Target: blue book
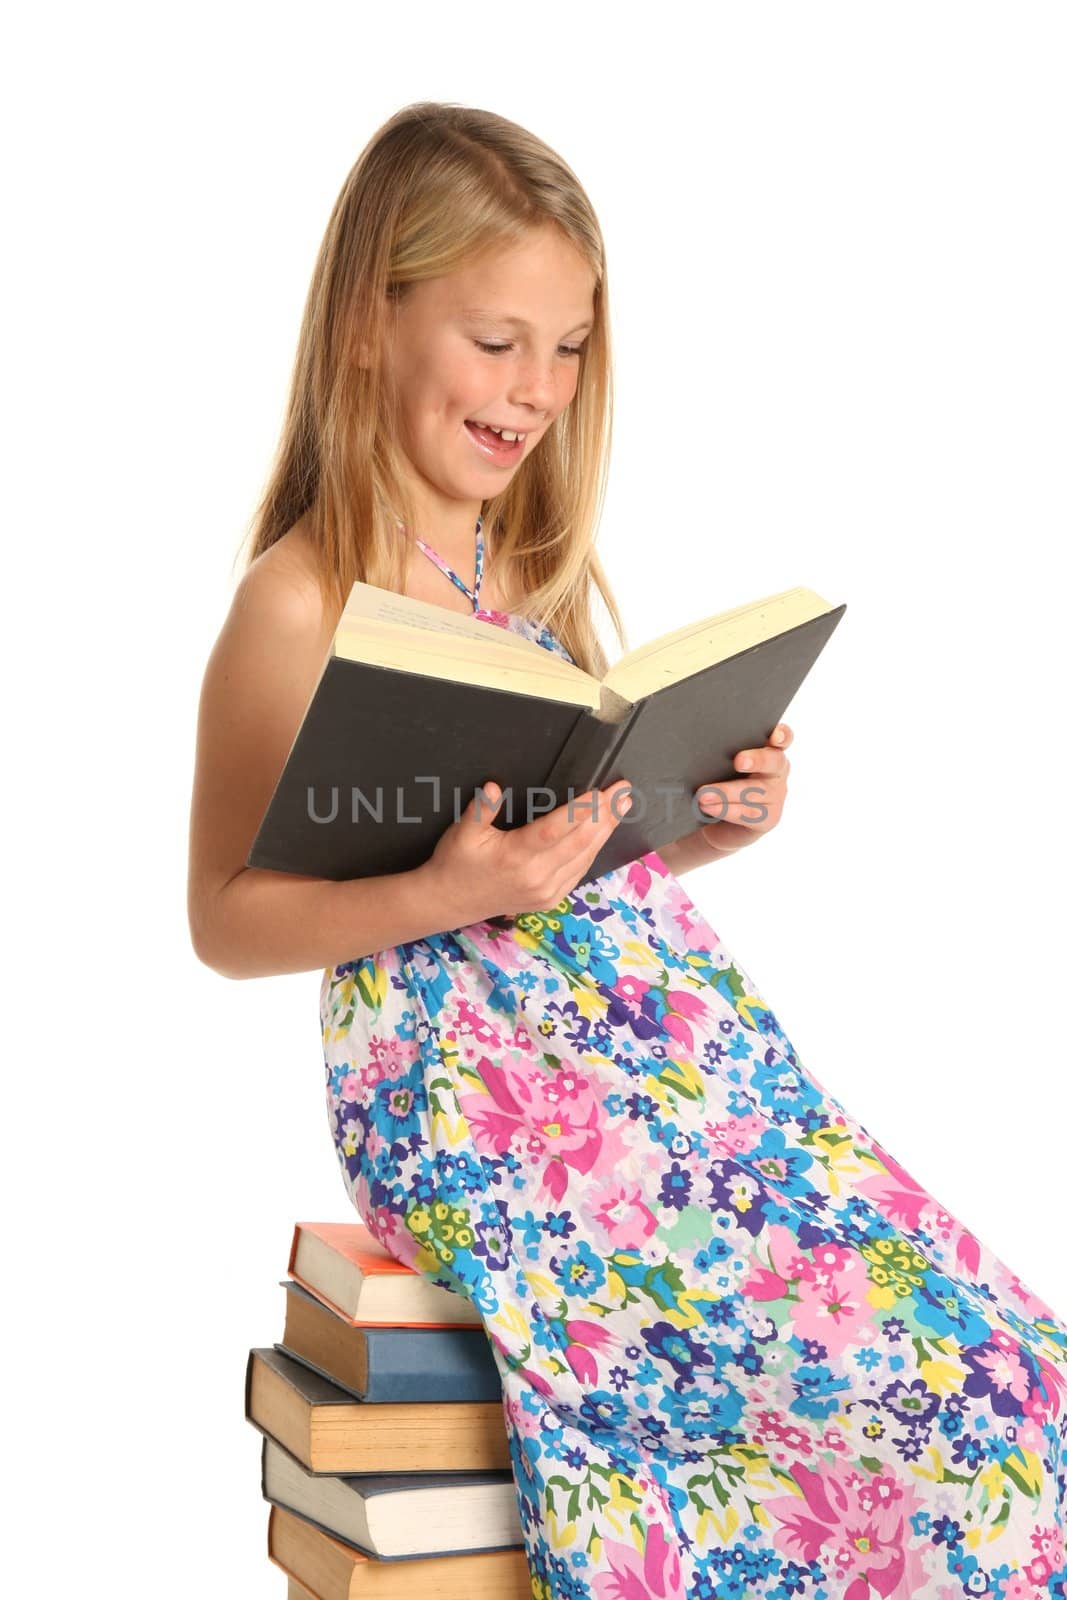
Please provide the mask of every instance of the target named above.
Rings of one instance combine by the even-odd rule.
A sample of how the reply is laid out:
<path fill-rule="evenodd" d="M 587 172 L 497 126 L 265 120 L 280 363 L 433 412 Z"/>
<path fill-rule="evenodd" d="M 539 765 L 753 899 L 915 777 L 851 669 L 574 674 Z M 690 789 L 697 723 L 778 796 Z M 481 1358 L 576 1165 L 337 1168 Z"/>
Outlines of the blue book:
<path fill-rule="evenodd" d="M 480 1324 L 440 1329 L 354 1326 L 335 1314 L 329 1307 L 291 1280 L 281 1280 L 287 1296 L 284 1333 L 276 1348 L 366 1403 L 437 1403 L 501 1401 L 500 1377 L 488 1337 Z"/>

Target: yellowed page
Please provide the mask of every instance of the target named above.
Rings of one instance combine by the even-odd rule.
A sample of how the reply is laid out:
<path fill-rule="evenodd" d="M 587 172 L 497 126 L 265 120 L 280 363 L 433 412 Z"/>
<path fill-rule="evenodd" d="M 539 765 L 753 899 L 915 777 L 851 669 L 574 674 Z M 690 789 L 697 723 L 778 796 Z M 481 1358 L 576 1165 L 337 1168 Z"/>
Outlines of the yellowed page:
<path fill-rule="evenodd" d="M 632 702 L 803 623 L 834 608 L 808 588 L 797 587 L 721 613 L 663 636 L 625 655 L 605 676 L 603 684 Z"/>
<path fill-rule="evenodd" d="M 558 655 L 497 625 L 370 585 L 356 583 L 350 593 L 333 640 L 331 654 L 400 670 L 550 698 L 582 706 L 599 705 L 600 682 Z"/>
<path fill-rule="evenodd" d="M 483 638 L 488 630 L 500 636 L 500 642 L 526 653 L 546 654 L 543 648 L 535 643 L 496 625 L 474 617 L 372 585 L 357 582 L 351 589 L 339 622 L 339 627 L 347 626 L 350 621 L 373 620 L 441 635 L 453 635 Z M 557 657 L 565 668 L 570 664 Z"/>

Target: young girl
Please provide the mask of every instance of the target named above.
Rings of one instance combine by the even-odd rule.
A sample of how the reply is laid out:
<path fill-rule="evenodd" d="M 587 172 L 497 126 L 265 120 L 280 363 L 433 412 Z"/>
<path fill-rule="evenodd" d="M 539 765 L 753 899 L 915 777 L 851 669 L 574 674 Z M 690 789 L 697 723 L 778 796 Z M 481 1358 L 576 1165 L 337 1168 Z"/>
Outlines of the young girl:
<path fill-rule="evenodd" d="M 452 105 L 418 104 L 392 117 L 364 150 L 340 193 L 313 273 L 278 460 L 258 515 L 252 555 L 204 677 L 191 838 L 189 922 L 200 959 L 235 979 L 321 968 L 327 1103 L 341 1171 L 358 1214 L 394 1256 L 476 1303 L 499 1367 L 533 1593 L 540 1600 L 695 1600 L 699 1598 L 1065 1596 L 1067 1326 L 849 1115 L 806 1068 L 775 1014 L 679 883 L 680 873 L 748 844 L 779 821 L 787 783 L 789 729 L 738 757 L 739 778 L 710 795 L 709 821 L 684 839 L 575 889 L 621 812 L 613 787 L 506 832 L 472 801 L 418 870 L 345 883 L 297 877 L 242 866 L 356 578 L 505 627 L 599 675 L 607 664 L 590 619 L 594 587 L 622 632 L 593 544 L 609 437 L 610 337 L 604 246 L 590 202 L 568 165 L 534 136 L 498 116 Z M 758 823 L 740 792 L 757 782 L 767 811 Z"/>

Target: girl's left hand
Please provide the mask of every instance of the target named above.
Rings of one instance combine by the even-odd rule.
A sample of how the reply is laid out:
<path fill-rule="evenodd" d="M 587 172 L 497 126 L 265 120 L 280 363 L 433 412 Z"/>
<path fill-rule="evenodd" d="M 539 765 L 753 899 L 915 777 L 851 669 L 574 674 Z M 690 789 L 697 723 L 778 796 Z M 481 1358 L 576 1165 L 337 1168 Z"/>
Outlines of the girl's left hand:
<path fill-rule="evenodd" d="M 785 801 L 790 763 L 785 753 L 793 738 L 791 728 L 781 723 L 771 733 L 769 743 L 762 748 L 739 751 L 733 764 L 744 775 L 738 779 L 699 787 L 695 794 L 700 809 L 714 819 L 697 830 L 706 842 L 717 850 L 731 851 L 751 842 L 778 824 Z"/>

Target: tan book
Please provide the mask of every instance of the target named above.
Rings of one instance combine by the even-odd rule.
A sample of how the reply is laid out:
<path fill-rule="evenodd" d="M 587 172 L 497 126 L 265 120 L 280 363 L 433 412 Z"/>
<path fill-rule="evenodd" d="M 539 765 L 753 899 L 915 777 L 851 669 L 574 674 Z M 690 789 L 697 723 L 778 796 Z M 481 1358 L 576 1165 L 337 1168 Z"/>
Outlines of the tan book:
<path fill-rule="evenodd" d="M 271 1508 L 268 1526 L 268 1554 L 271 1561 L 318 1600 L 360 1600 L 364 1596 L 396 1597 L 400 1600 L 500 1600 L 531 1600 L 532 1586 L 528 1565 L 522 1549 L 388 1562 L 374 1561 L 278 1506 Z"/>
<path fill-rule="evenodd" d="M 287 1584 L 287 1600 L 322 1600 L 293 1577 L 289 1577 Z"/>
<path fill-rule="evenodd" d="M 271 1436 L 312 1472 L 339 1474 L 500 1470 L 511 1466 L 502 1402 L 416 1403 L 364 1403 L 301 1363 L 272 1348 L 251 1349 L 246 1372 L 245 1417 L 262 1432 Z"/>

